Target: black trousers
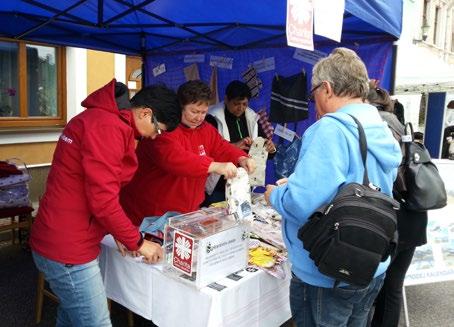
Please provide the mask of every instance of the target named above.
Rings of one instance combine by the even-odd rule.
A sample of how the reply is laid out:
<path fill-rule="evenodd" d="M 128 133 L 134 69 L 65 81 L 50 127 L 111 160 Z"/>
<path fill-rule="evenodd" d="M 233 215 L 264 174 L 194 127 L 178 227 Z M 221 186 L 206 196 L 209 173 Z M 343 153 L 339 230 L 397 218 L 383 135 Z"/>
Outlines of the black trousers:
<path fill-rule="evenodd" d="M 416 247 L 409 247 L 398 251 L 396 256 L 387 269 L 386 276 L 383 286 L 376 299 L 375 304 L 375 309 L 371 324 L 372 327 L 377 327 L 381 326 L 386 327 L 396 327 L 398 326 L 402 300 L 402 289 L 405 276 L 410 264 Z"/>

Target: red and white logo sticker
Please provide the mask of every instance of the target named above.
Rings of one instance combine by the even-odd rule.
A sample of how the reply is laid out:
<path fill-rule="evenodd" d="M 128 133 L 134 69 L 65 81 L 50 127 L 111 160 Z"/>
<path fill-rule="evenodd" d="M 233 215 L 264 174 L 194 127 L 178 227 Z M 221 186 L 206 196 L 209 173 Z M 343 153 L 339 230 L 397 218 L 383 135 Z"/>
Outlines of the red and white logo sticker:
<path fill-rule="evenodd" d="M 173 244 L 173 256 L 172 265 L 179 270 L 189 275 L 193 275 L 192 274 L 193 250 L 194 242 L 193 238 L 175 231 L 174 235 Z"/>

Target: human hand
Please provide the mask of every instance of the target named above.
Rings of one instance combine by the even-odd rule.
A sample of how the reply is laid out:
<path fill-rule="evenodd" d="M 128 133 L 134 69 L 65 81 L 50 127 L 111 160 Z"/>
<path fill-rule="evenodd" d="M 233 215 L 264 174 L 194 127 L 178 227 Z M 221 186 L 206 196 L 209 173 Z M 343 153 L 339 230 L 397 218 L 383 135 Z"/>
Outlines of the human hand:
<path fill-rule="evenodd" d="M 276 184 L 278 186 L 283 185 L 288 183 L 288 178 L 283 178 L 278 180 L 277 179 Z"/>
<path fill-rule="evenodd" d="M 266 190 L 264 194 L 264 197 L 268 205 L 271 205 L 270 201 L 270 197 L 271 193 L 276 187 L 277 186 L 269 184 L 267 185 L 266 186 Z"/>
<path fill-rule="evenodd" d="M 213 172 L 224 176 L 226 180 L 227 179 L 235 177 L 237 174 L 237 168 L 233 163 L 229 162 L 212 162 L 209 167 L 208 173 L 212 173 Z"/>
<path fill-rule="evenodd" d="M 267 152 L 271 154 L 274 154 L 277 150 L 274 144 L 271 139 L 266 139 L 265 143 L 264 145 Z"/>
<path fill-rule="evenodd" d="M 254 159 L 247 157 L 243 156 L 239 158 L 238 163 L 239 165 L 245 169 L 248 173 L 249 174 L 254 172 L 256 168 L 256 164 Z"/>
<path fill-rule="evenodd" d="M 127 254 L 131 255 L 132 257 L 136 257 L 141 256 L 139 255 L 141 254 L 136 251 L 129 251 L 121 242 L 116 239 L 114 239 L 116 244 L 119 251 L 123 257 Z"/>
<path fill-rule="evenodd" d="M 139 249 L 138 252 L 144 257 L 143 261 L 149 264 L 156 263 L 160 261 L 163 257 L 163 251 L 161 246 L 157 243 L 152 242 L 147 240 L 144 240 L 142 245 Z"/>
<path fill-rule="evenodd" d="M 126 252 L 128 251 L 124 245 L 119 241 L 116 239 L 114 239 L 117 246 L 118 250 L 124 258 L 125 255 L 126 257 Z"/>
<path fill-rule="evenodd" d="M 253 141 L 251 137 L 246 137 L 241 140 L 237 142 L 233 143 L 236 146 L 243 150 L 249 150 L 251 145 L 252 145 Z"/>

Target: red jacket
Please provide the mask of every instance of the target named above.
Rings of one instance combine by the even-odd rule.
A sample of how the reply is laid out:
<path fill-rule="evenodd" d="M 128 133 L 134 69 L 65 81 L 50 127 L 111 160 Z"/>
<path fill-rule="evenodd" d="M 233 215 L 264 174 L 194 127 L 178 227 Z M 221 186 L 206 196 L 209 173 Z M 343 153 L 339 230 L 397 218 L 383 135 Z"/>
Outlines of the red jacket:
<path fill-rule="evenodd" d="M 119 194 L 121 186 L 130 181 L 137 167 L 137 158 L 135 154 L 135 135 L 136 131 L 131 111 L 125 110 L 119 111 L 115 102 L 114 93 L 115 79 L 102 88 L 89 95 L 81 104 L 87 109 L 72 119 L 64 129 L 57 144 L 47 182 L 46 191 L 40 203 L 39 210 L 32 229 L 30 243 L 33 250 L 49 259 L 68 264 L 82 264 L 93 260 L 99 255 L 101 238 L 110 233 L 130 250 L 137 250 L 141 237 L 137 229 L 128 218 L 119 203 Z"/>
<path fill-rule="evenodd" d="M 198 128 L 191 129 L 181 124 L 173 132 L 165 133 L 152 141 L 146 139 L 139 142 L 136 152 L 139 160 L 139 167 L 132 181 L 121 190 L 121 204 L 135 225 L 140 225 L 144 217 L 161 215 L 169 211 L 174 211 L 185 213 L 197 210 L 204 199 L 204 190 L 209 166 L 212 161 L 237 163 L 239 157 L 248 155 L 246 153 L 223 139 L 215 128 L 204 121 Z"/>

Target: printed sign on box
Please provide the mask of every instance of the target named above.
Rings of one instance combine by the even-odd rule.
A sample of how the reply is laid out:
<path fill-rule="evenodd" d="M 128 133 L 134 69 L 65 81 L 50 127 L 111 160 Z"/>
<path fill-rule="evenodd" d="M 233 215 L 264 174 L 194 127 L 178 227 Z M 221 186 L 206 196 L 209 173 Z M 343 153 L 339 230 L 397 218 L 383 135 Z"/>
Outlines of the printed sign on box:
<path fill-rule="evenodd" d="M 175 231 L 173 241 L 173 248 L 172 265 L 177 269 L 190 276 L 192 275 L 193 251 L 194 243 L 194 239 L 186 235 L 179 232 Z"/>

